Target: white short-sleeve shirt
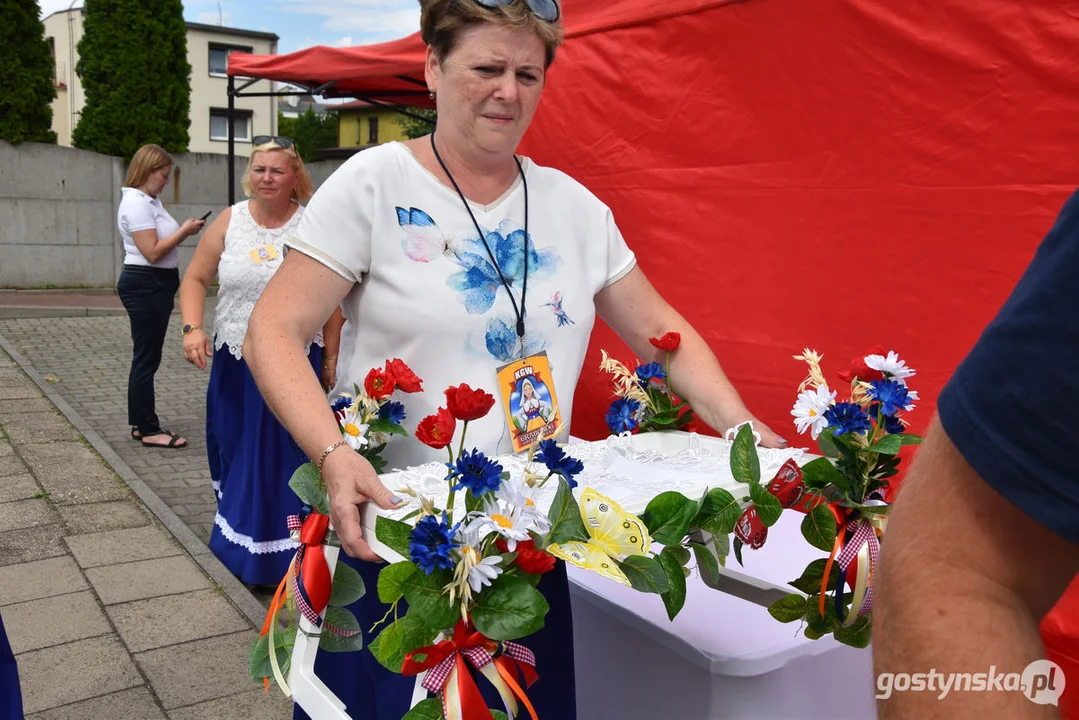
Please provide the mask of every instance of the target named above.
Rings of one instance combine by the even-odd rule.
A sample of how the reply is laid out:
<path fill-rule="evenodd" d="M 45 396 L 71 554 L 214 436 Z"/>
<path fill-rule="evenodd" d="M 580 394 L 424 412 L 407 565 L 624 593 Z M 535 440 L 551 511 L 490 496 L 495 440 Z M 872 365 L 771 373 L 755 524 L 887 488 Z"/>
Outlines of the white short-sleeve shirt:
<path fill-rule="evenodd" d="M 423 394 L 396 394 L 408 412 L 404 425 L 411 432 L 422 418 L 445 404 L 444 389 L 464 382 L 498 396 L 496 368 L 521 357 L 513 306 L 495 268 L 496 263 L 520 307 L 524 272 L 525 191 L 520 178 L 496 201 L 486 206 L 469 203 L 497 263 L 492 262 L 458 194 L 428 171 L 402 143 L 389 143 L 355 154 L 322 185 L 310 202 L 295 235 L 285 245 L 315 259 L 356 284 L 341 306 L 347 321 L 343 330 L 335 394 L 352 392 L 352 384 L 362 385 L 369 370 L 394 357 L 406 361 L 423 380 Z M 528 190 L 528 266 L 524 353 L 547 352 L 562 413 L 568 433 L 574 395 L 595 317 L 594 295 L 632 270 L 636 261 L 613 220 L 612 212 L 585 188 L 564 173 L 522 159 Z M 485 418 L 470 423 L 465 445 L 493 455 L 513 452 L 509 432 L 500 401 Z M 392 438 L 384 455 L 393 468 L 447 457 L 410 438 Z"/>
<path fill-rule="evenodd" d="M 151 197 L 137 188 L 123 187 L 121 200 L 118 211 L 117 221 L 121 234 L 125 253 L 124 264 L 169 269 L 178 267 L 178 250 L 174 248 L 157 262 L 151 263 L 140 253 L 132 237 L 135 232 L 155 228 L 159 239 L 164 239 L 175 233 L 179 225 L 163 206 L 159 199 Z"/>

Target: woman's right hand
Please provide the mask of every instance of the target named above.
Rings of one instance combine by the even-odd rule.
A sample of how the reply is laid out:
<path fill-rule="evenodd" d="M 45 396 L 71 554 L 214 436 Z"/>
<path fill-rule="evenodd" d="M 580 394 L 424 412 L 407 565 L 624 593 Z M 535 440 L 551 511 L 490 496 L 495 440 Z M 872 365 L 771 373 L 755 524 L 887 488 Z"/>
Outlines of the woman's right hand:
<path fill-rule="evenodd" d="M 200 369 L 205 369 L 207 363 L 207 359 L 212 353 L 209 339 L 205 332 L 199 328 L 189 333 L 183 337 L 183 352 L 186 360 Z"/>
<path fill-rule="evenodd" d="M 402 501 L 382 484 L 369 461 L 347 446 L 335 450 L 328 455 L 323 463 L 322 476 L 329 494 L 331 522 L 345 551 L 349 556 L 369 561 L 377 561 L 381 559 L 370 547 L 364 538 L 360 522 L 360 506 L 369 500 L 374 502 L 384 509 L 393 509 Z"/>
<path fill-rule="evenodd" d="M 191 236 L 196 234 L 202 230 L 206 221 L 199 219 L 190 218 L 185 220 L 180 229 L 187 236 Z"/>

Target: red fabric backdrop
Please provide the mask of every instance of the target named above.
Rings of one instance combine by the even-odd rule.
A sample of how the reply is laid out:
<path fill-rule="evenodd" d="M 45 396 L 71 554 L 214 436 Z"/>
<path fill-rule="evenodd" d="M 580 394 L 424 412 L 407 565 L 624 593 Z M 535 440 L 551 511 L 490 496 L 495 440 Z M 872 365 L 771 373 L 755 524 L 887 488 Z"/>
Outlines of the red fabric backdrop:
<path fill-rule="evenodd" d="M 807 345 L 823 353 L 828 376 L 845 369 L 852 358 L 878 342 L 897 350 L 918 372 L 912 383 L 924 400 L 910 418 L 920 432 L 931 418 L 939 390 L 1013 287 L 1062 204 L 1079 182 L 1079 0 L 943 0 L 803 2 L 784 0 L 567 0 L 564 15 L 568 41 L 552 68 L 541 107 L 520 149 L 538 162 L 568 171 L 610 205 L 641 266 L 664 296 L 704 334 L 751 409 L 783 436 L 796 441 L 789 411 L 805 366 L 790 358 Z M 356 93 L 408 87 L 393 76 L 422 77 L 422 43 L 415 36 L 379 46 L 335 50 L 320 48 L 280 58 L 232 55 L 229 73 L 322 82 L 335 77 Z M 576 398 L 574 434 L 591 439 L 606 434 L 602 418 L 610 390 L 597 370 L 600 346 L 629 362 L 629 352 L 606 328 L 597 327 Z M 1079 583 L 1043 626 L 1050 649 L 1073 681 L 1065 699 L 1074 704 L 1078 685 Z"/>

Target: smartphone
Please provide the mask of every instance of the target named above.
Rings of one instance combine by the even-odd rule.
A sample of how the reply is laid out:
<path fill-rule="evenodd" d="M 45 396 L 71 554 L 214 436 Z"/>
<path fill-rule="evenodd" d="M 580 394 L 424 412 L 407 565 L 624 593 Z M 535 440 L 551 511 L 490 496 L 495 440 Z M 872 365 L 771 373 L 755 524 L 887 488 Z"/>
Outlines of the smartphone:
<path fill-rule="evenodd" d="M 204 221 L 212 214 L 212 210 L 211 210 L 201 217 L 200 220 Z"/>

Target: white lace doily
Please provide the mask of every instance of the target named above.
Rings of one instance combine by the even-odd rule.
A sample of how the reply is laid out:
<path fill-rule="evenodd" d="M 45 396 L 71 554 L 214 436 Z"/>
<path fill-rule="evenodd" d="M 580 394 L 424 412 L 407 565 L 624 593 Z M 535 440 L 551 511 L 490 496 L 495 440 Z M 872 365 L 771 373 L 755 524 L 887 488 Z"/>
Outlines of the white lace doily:
<path fill-rule="evenodd" d="M 577 492 L 590 487 L 618 502 L 626 512 L 641 513 L 652 498 L 666 491 L 677 491 L 691 498 L 700 498 L 708 488 L 722 487 L 738 497 L 748 493 L 748 488 L 735 480 L 730 470 L 730 442 L 714 437 L 681 432 L 661 432 L 636 435 L 613 436 L 601 441 L 574 443 L 565 446 L 566 453 L 583 461 L 584 469 L 577 477 Z M 379 513 L 398 520 L 419 508 L 419 496 L 433 499 L 437 507 L 445 507 L 448 496 L 447 467 L 445 463 L 428 463 L 381 476 L 383 484 L 407 501 L 396 509 Z M 801 464 L 805 449 L 775 449 L 758 447 L 762 482 L 770 480 L 788 458 Z M 550 507 L 557 487 L 557 478 L 551 478 L 532 499 L 545 511 Z M 497 461 L 515 478 L 521 477 L 525 468 L 525 456 L 498 456 Z M 534 462 L 532 469 L 536 473 L 544 469 L 542 463 Z"/>

